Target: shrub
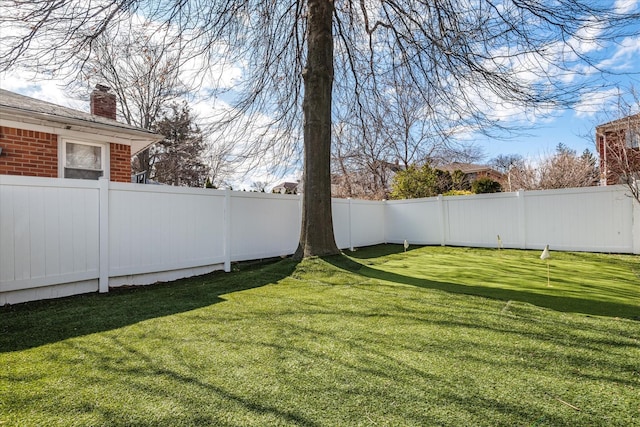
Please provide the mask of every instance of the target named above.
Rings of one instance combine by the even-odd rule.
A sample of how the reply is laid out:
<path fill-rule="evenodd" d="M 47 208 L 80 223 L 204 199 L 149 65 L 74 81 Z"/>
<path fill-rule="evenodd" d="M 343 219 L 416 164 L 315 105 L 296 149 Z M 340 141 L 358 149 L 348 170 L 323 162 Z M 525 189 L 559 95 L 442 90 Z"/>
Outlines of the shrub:
<path fill-rule="evenodd" d="M 493 193 L 500 192 L 502 189 L 501 185 L 497 182 L 488 177 L 483 177 L 473 182 L 472 187 L 472 192 L 476 194 Z"/>
<path fill-rule="evenodd" d="M 470 191 L 466 190 L 451 190 L 444 193 L 442 194 L 445 196 L 457 196 L 470 195 L 475 194 Z"/>
<path fill-rule="evenodd" d="M 432 197 L 437 195 L 437 176 L 435 170 L 426 164 L 419 168 L 413 165 L 409 166 L 406 170 L 398 172 L 394 177 L 392 185 L 392 190 L 390 196 L 391 199 L 406 199 Z"/>

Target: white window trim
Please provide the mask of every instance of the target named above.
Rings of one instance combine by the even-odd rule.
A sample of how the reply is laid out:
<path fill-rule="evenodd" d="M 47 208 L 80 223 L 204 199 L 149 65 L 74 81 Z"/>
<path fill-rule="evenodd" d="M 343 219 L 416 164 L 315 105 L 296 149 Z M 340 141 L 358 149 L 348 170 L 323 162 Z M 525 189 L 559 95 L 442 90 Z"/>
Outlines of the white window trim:
<path fill-rule="evenodd" d="M 110 144 L 83 139 L 69 138 L 65 138 L 58 135 L 58 178 L 64 178 L 64 171 L 66 163 L 66 144 L 70 143 L 94 146 L 98 146 L 102 148 L 101 152 L 102 156 L 101 162 L 103 166 L 103 177 L 110 180 Z"/>
<path fill-rule="evenodd" d="M 626 130 L 625 137 L 625 147 L 628 148 L 640 148 L 640 129 L 635 128 L 631 128 Z"/>

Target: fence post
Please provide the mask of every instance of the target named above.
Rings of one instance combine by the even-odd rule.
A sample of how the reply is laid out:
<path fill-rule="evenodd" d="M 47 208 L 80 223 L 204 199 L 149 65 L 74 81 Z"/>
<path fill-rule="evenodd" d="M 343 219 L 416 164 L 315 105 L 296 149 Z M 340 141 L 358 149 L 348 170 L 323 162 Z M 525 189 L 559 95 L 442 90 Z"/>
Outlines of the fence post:
<path fill-rule="evenodd" d="M 384 244 L 388 244 L 388 224 L 387 226 L 388 218 L 388 203 L 387 199 L 383 199 L 382 201 L 383 205 L 383 232 Z"/>
<path fill-rule="evenodd" d="M 226 273 L 231 271 L 231 228 L 231 191 L 228 187 L 225 191 L 224 214 L 224 255 L 225 253 L 224 270 Z"/>
<path fill-rule="evenodd" d="M 104 177 L 103 177 L 98 180 L 99 186 L 99 293 L 107 293 L 109 290 L 109 179 Z"/>
<path fill-rule="evenodd" d="M 348 224 L 349 230 L 348 228 L 349 238 L 349 248 L 352 253 L 354 251 L 352 233 L 352 199 L 348 197 Z"/>
<path fill-rule="evenodd" d="M 635 254 L 640 254 L 640 203 L 633 199 L 631 201 L 632 207 L 631 211 L 632 219 L 632 252 Z"/>
<path fill-rule="evenodd" d="M 527 221 L 525 201 L 525 194 L 524 190 L 519 190 L 516 192 L 518 207 L 518 217 L 519 231 L 520 249 L 527 249 L 527 240 L 526 231 Z"/>
<path fill-rule="evenodd" d="M 446 246 L 447 236 L 447 222 L 445 213 L 445 209 L 443 195 L 439 194 L 437 197 L 440 216 L 439 221 L 440 219 L 441 241 L 441 246 Z"/>

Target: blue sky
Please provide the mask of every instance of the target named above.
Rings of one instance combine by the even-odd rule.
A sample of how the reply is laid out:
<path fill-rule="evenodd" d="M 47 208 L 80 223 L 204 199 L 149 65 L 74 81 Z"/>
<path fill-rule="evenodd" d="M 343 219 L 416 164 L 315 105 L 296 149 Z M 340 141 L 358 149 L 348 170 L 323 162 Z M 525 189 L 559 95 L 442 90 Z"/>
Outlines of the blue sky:
<path fill-rule="evenodd" d="M 488 160 L 500 154 L 519 154 L 523 157 L 534 160 L 552 153 L 560 142 L 581 154 L 586 148 L 595 153 L 595 144 L 593 139 L 586 136 L 594 135 L 598 114 L 580 115 L 573 110 L 566 110 L 557 114 L 552 118 L 532 125 L 532 128 L 522 131 L 522 135 L 518 135 L 503 139 L 495 139 L 482 136 L 478 136 L 476 142 L 485 152 Z"/>
<path fill-rule="evenodd" d="M 536 159 L 553 153 L 557 145 L 561 143 L 580 153 L 587 149 L 595 154 L 595 126 L 617 118 L 620 113 L 618 105 L 618 87 L 621 94 L 637 113 L 640 106 L 637 100 L 630 96 L 628 90 L 632 87 L 640 91 L 640 74 L 616 76 L 617 87 L 608 87 L 591 92 L 587 97 L 588 101 L 578 104 L 575 108 L 556 111 L 547 117 L 540 117 L 528 123 L 523 124 L 529 128 L 521 131 L 521 135 L 516 135 L 503 139 L 488 138 L 481 135 L 474 137 L 476 144 L 484 149 L 488 160 L 500 154 L 520 154 L 525 158 Z M 640 73 L 640 39 L 639 37 L 637 56 L 633 57 L 630 65 Z M 522 122 L 513 122 L 517 125 Z"/>

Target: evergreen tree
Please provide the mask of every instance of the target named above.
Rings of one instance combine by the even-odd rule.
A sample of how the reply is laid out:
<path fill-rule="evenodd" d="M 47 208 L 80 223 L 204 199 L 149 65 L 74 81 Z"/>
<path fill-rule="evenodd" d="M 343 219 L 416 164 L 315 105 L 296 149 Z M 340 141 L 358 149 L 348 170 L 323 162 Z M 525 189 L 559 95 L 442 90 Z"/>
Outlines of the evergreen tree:
<path fill-rule="evenodd" d="M 496 193 L 502 190 L 501 184 L 495 181 L 488 177 L 482 177 L 473 182 L 471 187 L 471 191 L 476 194 Z"/>
<path fill-rule="evenodd" d="M 183 102 L 179 104 L 175 103 L 171 105 L 171 110 L 154 127 L 154 131 L 165 136 L 164 140 L 157 144 L 154 149 L 158 159 L 154 165 L 153 177 L 157 182 L 178 186 L 203 187 L 210 169 L 204 162 L 202 157 L 206 148 L 201 130 L 195 122 L 187 104 Z"/>
<path fill-rule="evenodd" d="M 210 175 L 209 177 L 208 175 L 205 184 L 205 188 L 207 188 L 216 189 L 217 187 L 212 183 Z"/>

